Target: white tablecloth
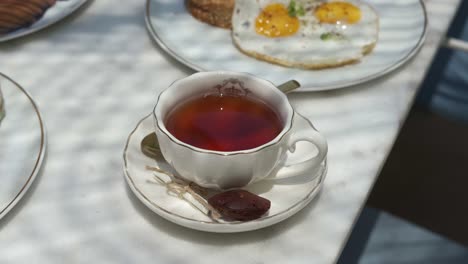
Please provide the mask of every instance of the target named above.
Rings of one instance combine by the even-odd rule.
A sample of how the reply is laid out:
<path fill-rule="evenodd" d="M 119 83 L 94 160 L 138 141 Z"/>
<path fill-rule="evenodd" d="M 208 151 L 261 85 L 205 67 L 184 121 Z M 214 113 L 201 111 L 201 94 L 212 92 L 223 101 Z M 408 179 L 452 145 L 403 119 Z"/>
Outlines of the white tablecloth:
<path fill-rule="evenodd" d="M 413 61 L 389 76 L 358 87 L 326 92 L 289 95 L 291 101 L 298 111 L 312 120 L 318 129 L 322 131 L 329 141 L 329 170 L 323 191 L 317 200 L 293 217 L 284 222 L 262 230 L 238 234 L 210 234 L 182 228 L 155 215 L 137 200 L 125 184 L 122 169 L 122 152 L 127 136 L 141 118 L 151 111 L 158 93 L 175 79 L 185 76 L 191 71 L 175 62 L 155 46 L 147 35 L 144 23 L 144 0 L 122 1 L 96 0 L 79 12 L 61 23 L 34 35 L 0 45 L 0 71 L 12 77 L 26 88 L 36 100 L 42 112 L 48 131 L 48 151 L 42 172 L 26 196 L 13 211 L 0 221 L 0 263 L 224 263 L 333 263 L 338 257 L 343 246 L 388 153 L 411 104 L 418 86 L 457 7 L 459 0 L 427 0 L 430 24 L 426 45 Z"/>

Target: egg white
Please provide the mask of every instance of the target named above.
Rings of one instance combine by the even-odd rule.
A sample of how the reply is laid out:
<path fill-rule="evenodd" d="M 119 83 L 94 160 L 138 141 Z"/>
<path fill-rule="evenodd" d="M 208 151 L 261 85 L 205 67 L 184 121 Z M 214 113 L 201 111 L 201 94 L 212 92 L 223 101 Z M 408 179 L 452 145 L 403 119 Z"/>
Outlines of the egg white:
<path fill-rule="evenodd" d="M 342 2 L 348 2 L 359 8 L 361 12 L 361 18 L 356 24 L 332 24 L 320 23 L 314 15 L 315 8 L 324 2 L 331 2 L 335 0 L 296 0 L 296 3 L 302 5 L 306 11 L 306 15 L 298 17 L 301 25 L 298 31 L 293 35 L 285 37 L 270 38 L 257 33 L 255 29 L 255 20 L 265 6 L 275 3 L 282 3 L 287 7 L 291 0 L 236 0 L 232 21 L 232 33 L 233 41 L 240 50 L 250 56 L 263 60 L 287 66 L 314 69 L 338 66 L 358 61 L 366 54 L 372 50 L 378 40 L 379 20 L 377 13 L 369 5 L 357 0 L 338 0 Z M 322 34 L 330 32 L 340 33 L 345 39 L 325 40 L 321 39 Z"/>

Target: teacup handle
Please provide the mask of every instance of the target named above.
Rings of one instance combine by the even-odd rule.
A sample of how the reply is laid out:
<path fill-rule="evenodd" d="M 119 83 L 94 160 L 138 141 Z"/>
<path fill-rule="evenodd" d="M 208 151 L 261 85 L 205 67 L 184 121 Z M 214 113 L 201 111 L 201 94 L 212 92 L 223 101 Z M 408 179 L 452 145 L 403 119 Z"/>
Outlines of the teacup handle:
<path fill-rule="evenodd" d="M 306 141 L 315 145 L 318 151 L 317 155 L 307 160 L 295 164 L 287 165 L 278 170 L 276 176 L 272 179 L 279 180 L 289 179 L 307 172 L 313 172 L 307 180 L 311 181 L 315 179 L 318 175 L 317 171 L 327 154 L 328 146 L 326 139 L 316 130 L 308 120 L 296 113 L 295 116 L 290 138 L 287 143 L 289 151 L 293 153 L 295 150 L 296 143 L 300 141 Z"/>

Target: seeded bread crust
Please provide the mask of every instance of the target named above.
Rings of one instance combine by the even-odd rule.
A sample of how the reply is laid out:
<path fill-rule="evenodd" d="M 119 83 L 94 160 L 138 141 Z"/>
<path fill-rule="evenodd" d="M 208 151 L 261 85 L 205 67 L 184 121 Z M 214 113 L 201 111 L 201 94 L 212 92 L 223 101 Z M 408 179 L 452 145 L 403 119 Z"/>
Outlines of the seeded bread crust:
<path fill-rule="evenodd" d="M 223 28 L 230 29 L 231 27 L 232 12 L 233 12 L 235 1 L 233 0 L 186 0 L 186 6 L 188 10 L 192 15 L 192 16 L 201 21 L 209 24 L 215 26 Z"/>
<path fill-rule="evenodd" d="M 232 13 L 235 4 L 235 0 L 187 0 L 187 2 L 189 2 L 193 5 L 199 8 L 201 8 L 207 11 L 216 12 L 228 13 Z"/>

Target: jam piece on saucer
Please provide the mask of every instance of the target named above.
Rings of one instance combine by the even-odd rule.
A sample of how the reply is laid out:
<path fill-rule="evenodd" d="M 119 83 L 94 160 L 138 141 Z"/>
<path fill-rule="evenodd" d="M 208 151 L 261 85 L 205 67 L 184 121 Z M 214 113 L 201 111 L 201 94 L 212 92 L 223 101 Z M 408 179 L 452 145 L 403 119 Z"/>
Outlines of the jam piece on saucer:
<path fill-rule="evenodd" d="M 269 210 L 271 205 L 270 201 L 264 198 L 244 190 L 232 190 L 216 194 L 208 199 L 208 203 L 212 206 L 225 218 L 234 220 L 245 221 L 253 220 L 259 218 L 263 215 Z"/>

